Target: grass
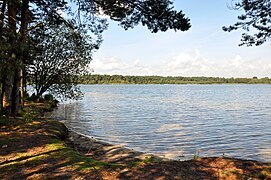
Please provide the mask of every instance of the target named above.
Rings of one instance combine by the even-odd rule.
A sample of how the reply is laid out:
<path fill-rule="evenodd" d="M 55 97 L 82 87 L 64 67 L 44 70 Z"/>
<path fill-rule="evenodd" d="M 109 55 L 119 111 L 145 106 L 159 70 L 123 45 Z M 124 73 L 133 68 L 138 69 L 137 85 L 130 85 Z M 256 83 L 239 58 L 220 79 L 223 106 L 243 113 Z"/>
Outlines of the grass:
<path fill-rule="evenodd" d="M 196 160 L 200 158 L 200 151 L 197 150 L 193 157 L 194 160 Z"/>
<path fill-rule="evenodd" d="M 24 111 L 21 111 L 19 116 L 15 118 L 0 117 L 0 179 L 22 179 L 31 177 L 46 178 L 49 174 L 53 177 L 58 177 L 57 174 L 69 174 L 70 177 L 77 176 L 83 173 L 83 174 L 96 172 L 96 173 L 103 170 L 110 171 L 120 167 L 120 165 L 112 164 L 104 162 L 101 162 L 82 156 L 71 148 L 67 146 L 63 140 L 67 134 L 67 128 L 60 122 L 48 119 L 43 117 L 43 113 L 51 110 L 51 104 L 28 103 Z"/>
<path fill-rule="evenodd" d="M 148 156 L 150 157 L 145 157 L 145 159 L 141 161 L 137 161 L 127 164 L 128 167 L 136 167 L 151 163 L 157 163 L 161 162 L 161 160 L 156 158 L 152 156 Z"/>

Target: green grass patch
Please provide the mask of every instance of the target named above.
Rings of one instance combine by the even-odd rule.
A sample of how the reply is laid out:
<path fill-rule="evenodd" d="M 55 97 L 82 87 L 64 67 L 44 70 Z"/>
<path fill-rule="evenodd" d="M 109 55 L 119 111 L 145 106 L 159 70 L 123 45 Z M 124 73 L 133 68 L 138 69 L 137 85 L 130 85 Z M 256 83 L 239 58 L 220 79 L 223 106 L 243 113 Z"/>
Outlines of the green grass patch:
<path fill-rule="evenodd" d="M 153 157 L 155 156 L 150 156 L 148 157 L 144 157 L 146 158 L 142 161 L 145 163 L 154 163 L 161 162 L 161 160 L 157 158 Z"/>
<path fill-rule="evenodd" d="M 149 157 L 145 157 L 145 159 L 141 161 L 132 162 L 127 164 L 127 166 L 131 167 L 135 167 L 146 164 L 151 163 L 157 163 L 161 162 L 161 160 L 152 156 L 147 156 Z"/>

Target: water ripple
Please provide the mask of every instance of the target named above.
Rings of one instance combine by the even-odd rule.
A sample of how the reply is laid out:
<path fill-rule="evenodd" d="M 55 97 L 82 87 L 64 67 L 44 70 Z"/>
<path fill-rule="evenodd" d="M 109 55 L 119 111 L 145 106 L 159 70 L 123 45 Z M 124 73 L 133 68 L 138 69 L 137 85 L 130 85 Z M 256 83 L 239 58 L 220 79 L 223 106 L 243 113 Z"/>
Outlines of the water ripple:
<path fill-rule="evenodd" d="M 194 154 L 198 153 L 202 156 L 220 156 L 224 155 L 232 157 L 258 160 L 271 162 L 271 85 L 170 85 L 166 86 L 160 85 L 85 85 L 81 87 L 85 93 L 84 99 L 78 102 L 66 103 L 62 105 L 54 112 L 53 116 L 65 122 L 67 126 L 83 134 L 96 137 L 113 143 L 122 144 L 130 148 L 151 153 L 155 153 L 167 157 L 177 159 L 187 159 L 192 158 Z"/>

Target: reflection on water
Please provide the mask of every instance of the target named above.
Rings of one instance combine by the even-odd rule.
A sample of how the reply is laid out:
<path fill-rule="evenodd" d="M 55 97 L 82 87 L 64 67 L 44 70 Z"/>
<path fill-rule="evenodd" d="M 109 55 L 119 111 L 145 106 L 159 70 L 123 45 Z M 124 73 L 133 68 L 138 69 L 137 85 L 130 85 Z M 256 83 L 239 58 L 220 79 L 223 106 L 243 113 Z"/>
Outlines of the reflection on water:
<path fill-rule="evenodd" d="M 63 104 L 54 112 L 53 116 L 65 122 L 67 126 L 79 132 L 88 136 L 93 136 L 106 141 L 118 144 L 123 144 L 133 149 L 150 153 L 154 153 L 171 158 L 180 159 L 191 159 L 198 151 L 201 156 L 226 156 L 264 161 L 271 161 L 271 85 L 85 85 L 81 87 L 85 94 L 84 99 L 77 102 L 72 102 Z"/>

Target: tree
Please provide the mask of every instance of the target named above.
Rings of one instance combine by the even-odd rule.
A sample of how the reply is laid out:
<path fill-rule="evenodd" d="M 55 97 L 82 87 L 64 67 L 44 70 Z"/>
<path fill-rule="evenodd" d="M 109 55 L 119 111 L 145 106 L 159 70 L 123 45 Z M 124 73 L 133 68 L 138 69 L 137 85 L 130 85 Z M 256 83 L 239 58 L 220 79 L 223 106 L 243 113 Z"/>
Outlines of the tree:
<path fill-rule="evenodd" d="M 20 63 L 18 57 L 18 61 L 16 61 L 16 40 L 18 37 L 16 30 L 17 21 L 16 23 L 18 6 L 22 5 L 19 1 L 3 1 L 1 5 L 1 21 L 0 25 L 1 39 L 1 58 L 5 57 L 6 59 L 5 61 L 1 59 L 2 63 L 6 67 L 2 69 L 2 94 L 1 98 L 3 99 L 3 106 L 6 107 L 8 113 L 16 109 L 12 108 L 12 104 L 16 104 L 17 100 L 16 96 L 18 95 L 17 91 L 18 72 L 18 68 Z M 21 25 L 23 21 L 23 17 L 21 15 Z M 6 14 L 6 19 L 5 17 Z M 13 106 L 14 107 L 17 105 Z"/>
<path fill-rule="evenodd" d="M 235 3 L 235 9 L 240 10 L 244 10 L 244 14 L 238 16 L 238 22 L 231 26 L 227 27 L 223 27 L 223 30 L 226 31 L 230 32 L 234 30 L 241 29 L 242 29 L 248 32 L 252 30 L 256 33 L 255 34 L 251 34 L 245 33 L 242 34 L 242 40 L 241 38 L 242 43 L 239 45 L 244 45 L 251 46 L 255 45 L 257 46 L 261 45 L 267 41 L 270 40 L 271 36 L 271 1 L 269 0 L 242 0 L 241 2 Z"/>
<path fill-rule="evenodd" d="M 126 29 L 132 28 L 140 23 L 148 28 L 151 32 L 155 33 L 159 31 L 166 31 L 169 29 L 185 31 L 190 28 L 189 20 L 182 12 L 174 10 L 172 0 L 69 0 L 76 5 L 76 11 L 72 7 L 66 0 L 2 0 L 0 3 L 0 52 L 1 56 L 0 63 L 4 67 L 1 73 L 1 85 L 2 93 L 1 100 L 3 103 L 3 108 L 6 109 L 7 114 L 17 114 L 19 107 L 19 98 L 23 99 L 22 84 L 24 67 L 28 64 L 29 50 L 29 44 L 28 34 L 33 30 L 44 26 L 44 16 L 48 17 L 51 21 L 58 25 L 64 24 L 71 29 L 83 27 L 90 29 L 92 31 L 99 31 L 100 24 L 105 21 L 96 15 L 103 14 L 107 15 L 112 19 L 119 22 L 122 27 Z M 68 17 L 62 16 L 60 12 L 66 13 Z M 73 27 L 75 22 L 77 27 Z"/>
<path fill-rule="evenodd" d="M 98 9 L 100 8 L 104 14 L 108 15 L 112 20 L 119 21 L 121 26 L 125 28 L 126 30 L 133 27 L 141 22 L 142 26 L 147 26 L 149 30 L 154 33 L 161 31 L 166 31 L 169 29 L 185 31 L 189 29 L 191 26 L 188 18 L 185 18 L 185 15 L 180 11 L 173 10 L 173 2 L 170 0 L 110 0 L 93 0 L 94 3 L 90 7 L 85 4 L 87 0 L 80 3 L 86 5 L 85 8 Z"/>
<path fill-rule="evenodd" d="M 92 36 L 86 34 L 83 29 L 74 29 L 69 28 L 64 25 L 56 25 L 52 24 L 43 29 L 39 29 L 29 34 L 33 39 L 33 48 L 31 48 L 30 54 L 32 62 L 27 67 L 28 80 L 35 90 L 35 99 L 40 98 L 45 92 L 49 92 L 59 97 L 74 99 L 80 97 L 81 93 L 77 85 L 78 79 L 78 75 L 82 74 L 86 71 L 86 67 L 91 60 L 91 57 L 94 50 L 98 49 L 102 41 L 100 35 L 100 34 L 107 26 L 100 26 L 99 33 L 94 31 Z M 95 33 L 98 38 L 92 38 Z"/>
<path fill-rule="evenodd" d="M 25 58 L 27 54 L 27 50 L 26 46 L 27 42 L 27 33 L 29 25 L 30 19 L 34 17 L 29 11 L 29 0 L 4 0 L 0 2 L 1 11 L 0 18 L 0 40 L 1 44 L 0 49 L 1 59 L 0 61 L 2 66 L 1 77 L 1 91 L 2 89 L 1 98 L 1 110 L 3 106 L 7 114 L 17 114 L 19 107 L 19 102 L 20 90 L 22 93 L 22 84 L 19 83 L 22 82 L 22 75 L 24 63 Z"/>

